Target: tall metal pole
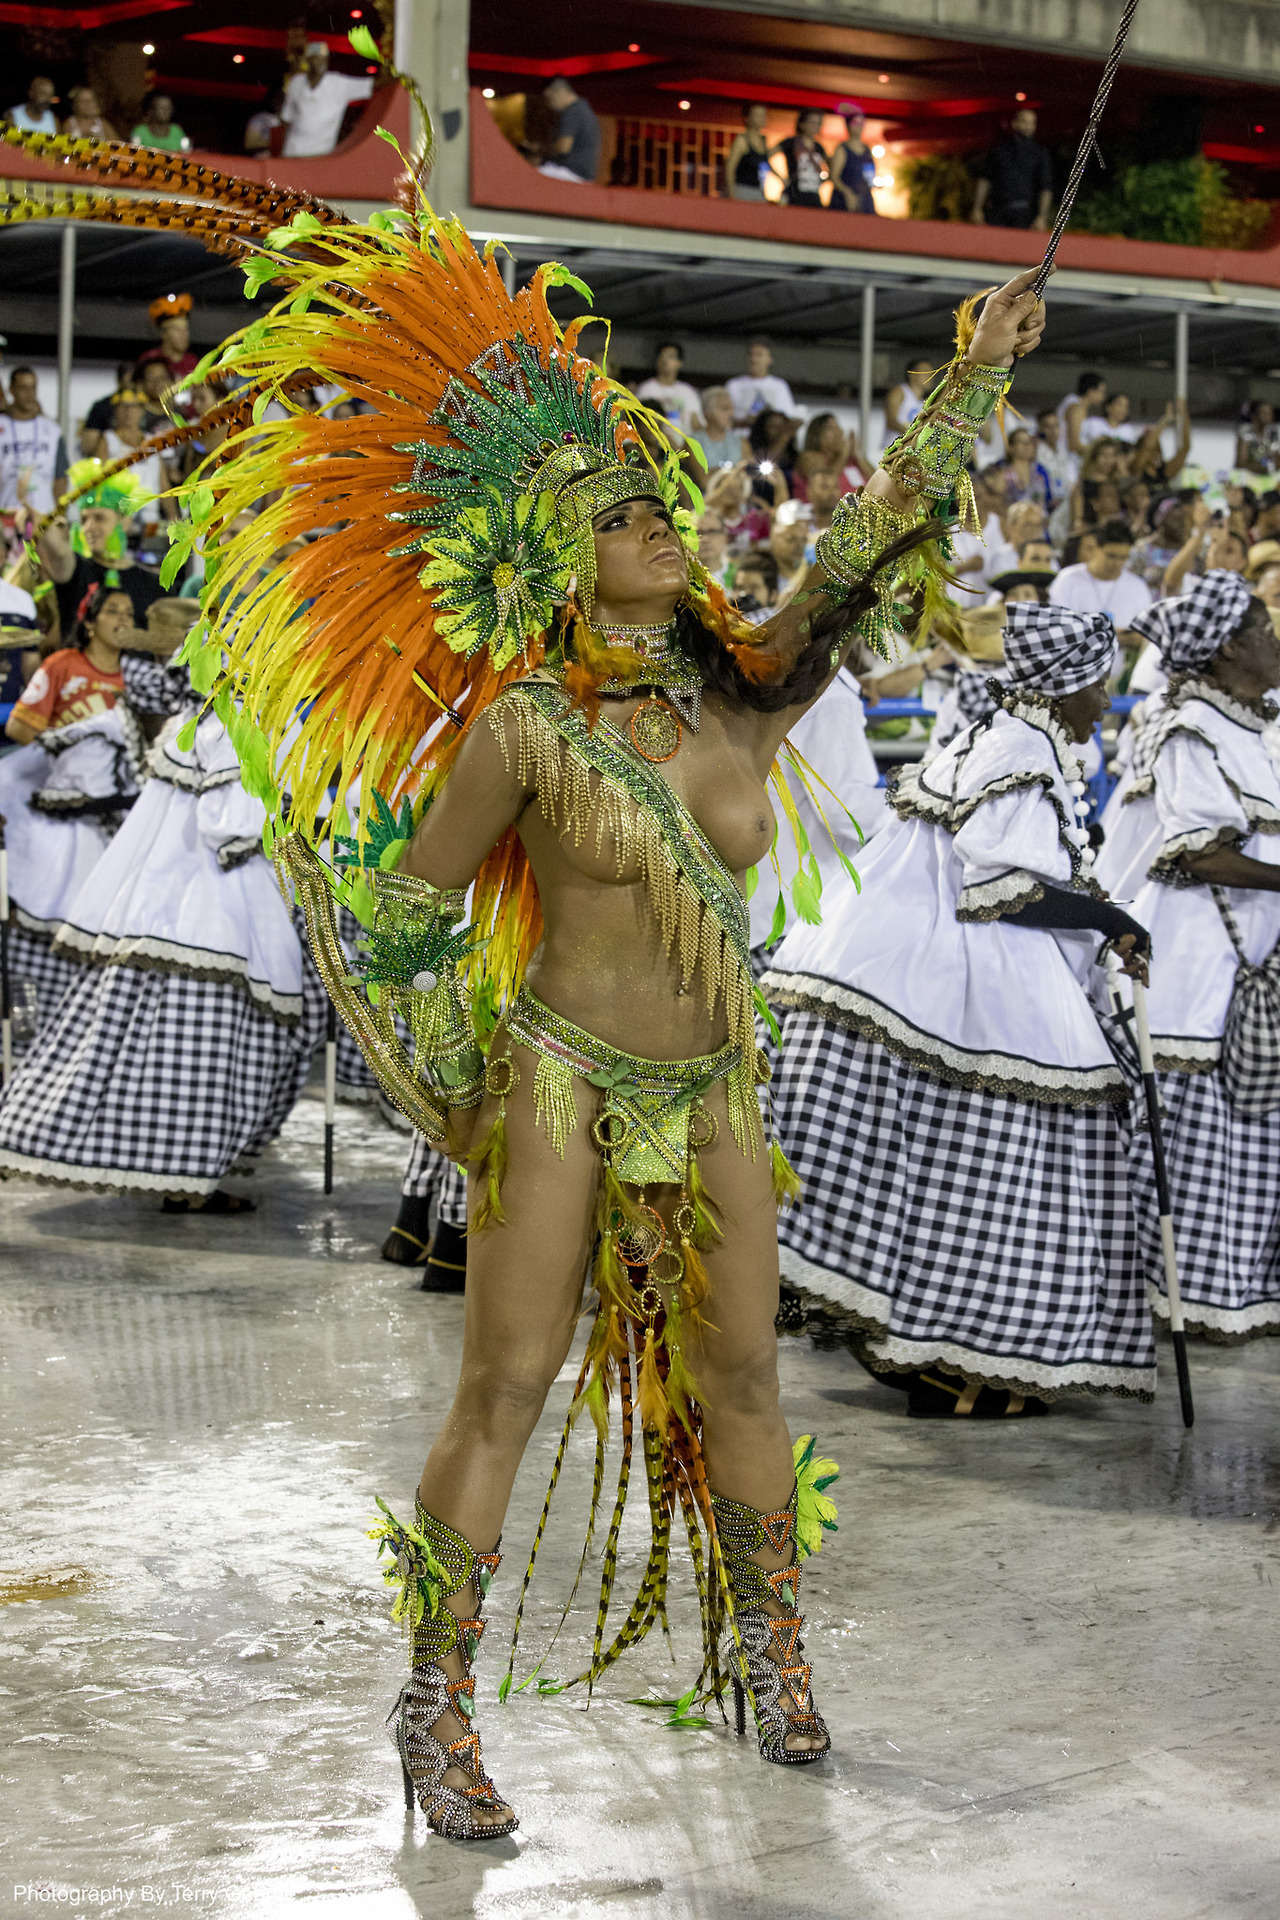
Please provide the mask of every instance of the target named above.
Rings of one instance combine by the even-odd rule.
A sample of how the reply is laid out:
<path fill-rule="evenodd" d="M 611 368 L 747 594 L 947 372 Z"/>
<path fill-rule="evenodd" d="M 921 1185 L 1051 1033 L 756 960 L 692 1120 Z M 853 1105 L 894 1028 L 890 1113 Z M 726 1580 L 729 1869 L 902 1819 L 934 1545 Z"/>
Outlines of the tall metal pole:
<path fill-rule="evenodd" d="M 513 255 L 505 250 L 500 253 L 501 270 L 504 286 L 509 298 L 514 298 L 516 291 L 517 264 Z"/>
<path fill-rule="evenodd" d="M 1185 311 L 1178 311 L 1175 316 L 1175 342 L 1174 359 L 1175 401 L 1185 404 L 1188 398 L 1188 368 L 1189 314 Z"/>
<path fill-rule="evenodd" d="M 62 228 L 59 297 L 58 341 L 58 420 L 68 460 L 76 457 L 71 435 L 72 407 L 71 390 L 74 335 L 74 314 L 76 267 L 76 227 L 69 220 Z"/>
<path fill-rule="evenodd" d="M 870 458 L 869 442 L 873 393 L 876 288 L 874 283 L 869 283 L 863 287 L 862 302 L 859 407 L 859 440 L 864 457 Z"/>

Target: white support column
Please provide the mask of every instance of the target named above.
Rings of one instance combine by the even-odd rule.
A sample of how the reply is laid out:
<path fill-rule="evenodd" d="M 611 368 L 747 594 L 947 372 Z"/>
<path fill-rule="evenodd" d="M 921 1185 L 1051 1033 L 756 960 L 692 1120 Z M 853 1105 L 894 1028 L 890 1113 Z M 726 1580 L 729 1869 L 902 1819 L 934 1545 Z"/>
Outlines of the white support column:
<path fill-rule="evenodd" d="M 869 458 L 875 340 L 875 316 L 876 288 L 873 282 L 863 287 L 861 324 L 859 407 L 859 437 L 864 457 Z"/>
<path fill-rule="evenodd" d="M 74 313 L 76 270 L 76 227 L 69 221 L 62 227 L 61 244 L 58 324 L 58 417 L 68 462 L 77 458 L 77 450 L 72 441 L 71 391 L 74 339 Z"/>
<path fill-rule="evenodd" d="M 510 252 L 502 251 L 499 255 L 502 277 L 505 289 L 509 298 L 514 298 L 517 288 L 517 264 L 515 258 Z"/>
<path fill-rule="evenodd" d="M 469 137 L 468 96 L 469 0 L 395 0 L 395 62 L 416 80 L 433 120 L 436 149 L 429 189 L 431 203 L 442 215 L 462 210 L 469 204 Z"/>
<path fill-rule="evenodd" d="M 1175 400 L 1186 402 L 1188 395 L 1188 366 L 1189 314 L 1184 309 L 1175 314 L 1175 349 L 1174 356 Z"/>

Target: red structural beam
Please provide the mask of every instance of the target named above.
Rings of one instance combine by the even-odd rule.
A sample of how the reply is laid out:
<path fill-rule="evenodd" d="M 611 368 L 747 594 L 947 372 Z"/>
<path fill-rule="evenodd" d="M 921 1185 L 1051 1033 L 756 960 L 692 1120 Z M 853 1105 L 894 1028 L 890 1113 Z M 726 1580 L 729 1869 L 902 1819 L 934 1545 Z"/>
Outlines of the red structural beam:
<path fill-rule="evenodd" d="M 6 0 L 0 7 L 0 25 L 7 25 L 64 30 L 71 28 L 90 31 L 142 16 L 187 9 L 192 0 L 109 0 L 108 4 L 93 7 L 57 8 L 12 4 Z"/>
<path fill-rule="evenodd" d="M 553 59 L 511 55 L 489 55 L 473 50 L 468 55 L 469 66 L 479 71 L 528 75 L 548 79 L 557 75 L 572 77 L 642 68 L 649 65 L 669 64 L 669 55 L 637 52 L 629 50 L 565 56 Z"/>
<path fill-rule="evenodd" d="M 992 276 L 1039 262 L 1044 238 L 1028 231 L 956 222 L 898 220 L 865 215 L 584 184 L 580 186 L 543 176 L 503 136 L 478 89 L 471 89 L 471 202 L 478 207 L 524 211 L 650 229 L 719 235 L 883 254 L 889 272 L 894 254 L 970 261 L 992 269 Z M 1119 275 L 1280 287 L 1280 246 L 1254 250 L 1197 247 L 1068 233 L 1057 255 L 1060 266 Z"/>
<path fill-rule="evenodd" d="M 279 28 L 226 26 L 183 34 L 184 41 L 265 51 L 284 51 L 287 44 L 287 29 Z M 324 42 L 332 52 L 351 55 L 352 51 L 346 33 L 307 30 L 307 40 Z M 370 8 L 368 17 L 377 18 Z"/>
<path fill-rule="evenodd" d="M 856 100 L 870 119 L 926 114 L 931 116 L 948 117 L 1010 111 L 1018 105 L 1012 92 L 1001 96 L 928 100 L 899 98 L 882 95 L 875 89 L 851 85 L 840 91 L 817 90 L 763 82 L 742 82 L 698 75 L 681 79 L 659 79 L 653 83 L 657 90 L 682 94 L 732 98 L 736 101 L 758 101 L 762 103 L 838 111 L 841 104 Z"/>

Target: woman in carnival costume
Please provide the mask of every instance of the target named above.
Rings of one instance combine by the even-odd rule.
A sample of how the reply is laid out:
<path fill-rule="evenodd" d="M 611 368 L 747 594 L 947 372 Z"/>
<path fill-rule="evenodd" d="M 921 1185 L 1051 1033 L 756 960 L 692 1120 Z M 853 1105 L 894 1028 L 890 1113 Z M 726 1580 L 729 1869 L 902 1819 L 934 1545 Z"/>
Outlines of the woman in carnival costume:
<path fill-rule="evenodd" d="M 384 1513 L 376 1530 L 411 1638 L 411 1673 L 389 1719 L 407 1785 L 439 1833 L 493 1837 L 516 1823 L 481 1766 L 472 1666 L 513 1475 L 572 1339 L 588 1265 L 600 1299 L 567 1428 L 585 1410 L 597 1427 L 594 1523 L 613 1399 L 622 1444 L 588 1682 L 664 1616 L 670 1528 L 685 1527 L 703 1609 L 702 1697 L 751 1699 L 764 1758 L 797 1765 L 829 1750 L 801 1651 L 798 1554 L 815 1547 L 832 1512 L 811 1441 L 792 1449 L 777 1401 L 775 1192 L 792 1178 L 762 1137 L 743 879 L 774 838 L 765 782 L 788 728 L 829 682 L 859 632 L 883 647 L 897 586 L 937 590 L 939 509 L 971 504 L 965 470 L 974 439 L 1044 324 L 1026 273 L 963 318 L 960 351 L 935 395 L 859 499 L 841 504 L 802 594 L 769 626 L 749 628 L 699 568 L 679 463 L 659 421 L 581 355 L 546 306 L 564 270 L 547 266 L 514 298 L 459 225 L 415 203 L 356 228 L 315 202 L 190 171 L 171 188 L 209 197 L 183 220 L 221 246 L 244 245 L 255 283 L 277 282 L 285 298 L 223 356 L 249 384 L 239 404 L 288 394 L 290 381 L 333 383 L 374 410 L 341 422 L 308 412 L 239 427 L 190 488 L 193 520 L 216 531 L 245 503 L 283 490 L 219 562 L 229 583 L 316 523 L 337 527 L 254 585 L 232 630 L 212 619 L 189 656 L 282 826 L 276 779 L 293 809 L 276 853 L 301 893 L 329 987 L 386 1089 L 428 1137 L 471 1166 L 464 1358 L 456 1399 L 424 1469 L 412 1526 Z M 329 870 L 306 843 L 329 790 L 356 776 L 362 794 L 339 894 L 370 926 L 361 987 L 353 986 L 336 934 Z M 638 1595 L 608 1647 L 604 1634 L 632 1456 L 647 1483 L 653 1539 Z M 412 1065 L 395 1035 L 396 1011 L 413 1029 Z M 379 827 L 409 804 L 412 833 Z M 459 926 L 465 889 L 474 882 L 472 926 Z M 104 217 L 145 219 L 114 199 Z"/>
<path fill-rule="evenodd" d="M 1280 1332 L 1280 1190 L 1280 1061 L 1266 1065 L 1278 1102 L 1265 1111 L 1243 1111 L 1234 1103 L 1222 1073 L 1223 1038 L 1239 965 L 1265 962 L 1280 938 L 1280 778 L 1263 736 L 1277 710 L 1264 696 L 1280 684 L 1280 647 L 1267 608 L 1235 573 L 1214 569 L 1180 597 L 1163 601 L 1138 618 L 1138 630 L 1158 647 L 1169 685 L 1147 704 L 1117 805 L 1121 819 L 1099 858 L 1099 873 L 1120 897 L 1136 895 L 1132 911 L 1151 931 L 1155 956 L 1148 1007 L 1162 1098 L 1180 1281 L 1187 1327 L 1224 1343 Z M 1141 1258 L 1156 1311 L 1166 1316 L 1158 1207 L 1149 1144 L 1141 1133 L 1133 1140 L 1130 1179 L 1137 1209 Z"/>
<path fill-rule="evenodd" d="M 908 1393 L 911 1414 L 993 1417 L 1038 1413 L 1063 1393 L 1108 1392 L 1150 1399 L 1155 1383 L 1153 1330 L 1139 1277 L 1116 1106 L 1128 1088 L 1087 995 L 1086 978 L 1111 942 L 1137 970 L 1146 935 L 1097 886 L 1080 814 L 1087 809 L 1078 753 L 1105 708 L 1116 637 L 1109 618 L 1018 602 L 1006 611 L 1004 684 L 992 681 L 990 715 L 963 729 L 928 766 L 903 771 L 890 795 L 897 815 L 862 858 L 862 892 L 841 880 L 820 927 L 796 926 L 760 983 L 766 998 L 785 1011 L 774 1107 L 781 1138 L 803 1182 L 803 1202 L 780 1225 L 783 1268 L 825 1331 L 834 1317 L 864 1365 Z"/>

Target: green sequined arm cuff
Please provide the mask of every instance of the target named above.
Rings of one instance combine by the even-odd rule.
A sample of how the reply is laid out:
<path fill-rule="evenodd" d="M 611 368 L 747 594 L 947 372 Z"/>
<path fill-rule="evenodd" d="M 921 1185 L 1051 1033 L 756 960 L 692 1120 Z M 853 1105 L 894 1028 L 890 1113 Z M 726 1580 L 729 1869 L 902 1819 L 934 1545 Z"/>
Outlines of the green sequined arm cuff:
<path fill-rule="evenodd" d="M 438 889 L 417 878 L 392 871 L 366 874 L 375 902 L 374 921 L 363 947 L 360 974 L 370 999 L 380 1006 L 387 1000 L 411 1027 L 416 1071 L 449 1108 L 478 1106 L 483 1094 L 484 1057 L 476 1038 L 469 999 L 456 969 L 472 942 L 473 930 L 464 923 L 465 891 Z"/>
<path fill-rule="evenodd" d="M 1013 368 L 979 366 L 957 356 L 934 392 L 930 395 L 916 420 L 883 451 L 880 464 L 905 492 L 945 503 L 962 490 L 967 467 L 979 430 L 1005 396 L 1013 378 Z"/>
<path fill-rule="evenodd" d="M 883 500 L 863 492 L 845 496 L 834 509 L 831 526 L 818 538 L 815 555 L 830 580 L 849 593 L 861 587 L 883 551 L 927 517 L 919 506 L 906 513 L 897 512 Z M 899 583 L 899 569 L 885 566 L 874 580 L 875 604 L 861 625 L 864 636 L 877 651 L 883 651 L 883 638 L 899 630 L 893 606 Z M 820 589 L 837 598 L 829 585 Z"/>

